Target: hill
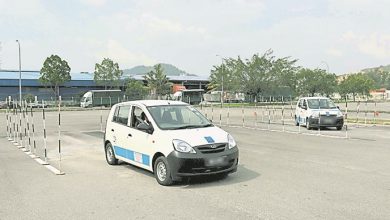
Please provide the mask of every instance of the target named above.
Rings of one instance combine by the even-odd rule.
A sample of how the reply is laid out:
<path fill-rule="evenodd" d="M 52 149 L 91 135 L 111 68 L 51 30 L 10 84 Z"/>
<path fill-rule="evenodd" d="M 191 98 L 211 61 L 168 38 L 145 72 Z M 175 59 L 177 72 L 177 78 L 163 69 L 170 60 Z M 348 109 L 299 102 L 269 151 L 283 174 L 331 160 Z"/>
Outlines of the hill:
<path fill-rule="evenodd" d="M 123 69 L 124 76 L 125 75 L 144 75 L 149 72 L 153 70 L 153 66 L 149 66 L 139 65 L 141 66 L 136 66 L 132 68 L 128 69 Z M 193 74 L 189 74 L 183 70 L 181 70 L 175 66 L 171 64 L 167 64 L 161 63 L 163 69 L 165 74 L 168 76 L 190 75 L 194 75 Z"/>
<path fill-rule="evenodd" d="M 389 72 L 390 70 L 390 65 L 385 65 L 387 66 L 382 66 L 371 68 L 367 68 L 360 71 L 364 73 L 374 72 L 385 71 Z"/>

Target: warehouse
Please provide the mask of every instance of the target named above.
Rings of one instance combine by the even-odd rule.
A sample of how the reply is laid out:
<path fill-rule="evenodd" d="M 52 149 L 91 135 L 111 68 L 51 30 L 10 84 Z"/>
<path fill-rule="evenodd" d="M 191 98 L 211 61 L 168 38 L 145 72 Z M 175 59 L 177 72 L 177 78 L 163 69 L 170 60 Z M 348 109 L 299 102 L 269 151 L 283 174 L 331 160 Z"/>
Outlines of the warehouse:
<path fill-rule="evenodd" d="M 60 86 L 60 95 L 64 98 L 79 97 L 89 90 L 104 89 L 103 86 L 96 85 L 93 79 L 93 73 L 82 72 L 80 73 L 71 73 L 71 81 L 69 81 Z M 40 99 L 53 99 L 54 94 L 51 88 L 41 84 L 38 79 L 40 75 L 40 71 L 29 71 L 23 70 L 21 73 L 21 78 L 22 92 L 23 96 L 29 94 L 36 96 Z M 15 70 L 0 70 L 0 100 L 4 100 L 6 97 L 10 96 L 16 99 L 19 97 L 19 71 Z M 168 76 L 171 83 L 184 85 L 187 89 L 200 88 L 205 89 L 208 82 L 209 82 L 207 77 L 193 76 Z M 132 78 L 142 81 L 147 84 L 142 75 L 137 75 Z M 121 89 L 125 90 L 124 85 L 125 79 L 124 77 Z"/>

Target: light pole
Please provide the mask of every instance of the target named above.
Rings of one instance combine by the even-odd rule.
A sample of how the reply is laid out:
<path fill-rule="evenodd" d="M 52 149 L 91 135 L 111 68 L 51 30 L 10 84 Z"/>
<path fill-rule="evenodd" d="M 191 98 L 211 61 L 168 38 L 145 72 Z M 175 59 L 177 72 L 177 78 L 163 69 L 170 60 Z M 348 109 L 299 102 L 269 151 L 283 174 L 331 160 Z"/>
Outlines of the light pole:
<path fill-rule="evenodd" d="M 223 106 L 223 102 L 224 90 L 224 73 L 222 73 L 221 78 L 221 82 L 222 80 L 221 85 L 221 106 Z M 222 62 L 221 63 L 221 68 L 223 68 L 223 58 L 219 55 L 217 54 L 216 56 L 221 58 Z"/>
<path fill-rule="evenodd" d="M 327 69 L 327 73 L 329 73 L 329 66 L 327 62 L 323 61 L 320 62 L 323 63 L 326 65 Z"/>
<path fill-rule="evenodd" d="M 19 97 L 20 105 L 21 107 L 22 100 L 22 96 L 21 81 L 21 51 L 20 44 L 19 40 L 16 40 L 17 44 L 18 42 L 19 56 Z"/>

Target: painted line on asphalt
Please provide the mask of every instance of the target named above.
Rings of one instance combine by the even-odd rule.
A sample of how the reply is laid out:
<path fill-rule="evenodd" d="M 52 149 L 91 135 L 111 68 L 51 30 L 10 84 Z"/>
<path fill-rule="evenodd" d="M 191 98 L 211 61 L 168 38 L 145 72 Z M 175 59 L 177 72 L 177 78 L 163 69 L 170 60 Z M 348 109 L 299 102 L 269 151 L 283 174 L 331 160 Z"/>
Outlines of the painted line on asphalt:
<path fill-rule="evenodd" d="M 231 125 L 223 125 L 221 126 L 236 128 L 242 128 L 254 130 L 266 131 L 282 133 L 298 134 L 312 136 L 325 137 L 329 138 L 342 139 L 351 139 L 341 136 L 336 136 L 321 134 L 320 135 L 317 133 L 308 133 L 300 132 L 302 133 L 292 131 L 288 131 L 268 129 L 259 128 L 247 127 Z"/>

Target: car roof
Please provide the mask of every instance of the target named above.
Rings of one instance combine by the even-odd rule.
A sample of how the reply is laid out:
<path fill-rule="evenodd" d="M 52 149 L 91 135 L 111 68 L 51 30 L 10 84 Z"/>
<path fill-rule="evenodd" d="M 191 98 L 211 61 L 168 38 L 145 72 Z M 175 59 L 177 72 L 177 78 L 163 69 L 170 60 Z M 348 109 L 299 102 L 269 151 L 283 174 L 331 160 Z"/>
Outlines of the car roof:
<path fill-rule="evenodd" d="M 158 106 L 175 105 L 188 105 L 187 103 L 179 101 L 165 100 L 139 100 L 135 101 L 131 101 L 119 103 L 117 103 L 121 105 L 124 104 L 134 104 L 143 105 L 147 107 L 152 106 Z"/>

